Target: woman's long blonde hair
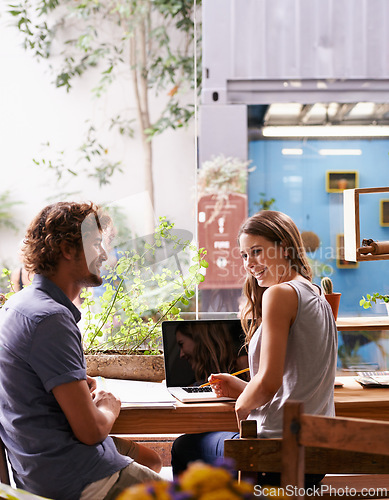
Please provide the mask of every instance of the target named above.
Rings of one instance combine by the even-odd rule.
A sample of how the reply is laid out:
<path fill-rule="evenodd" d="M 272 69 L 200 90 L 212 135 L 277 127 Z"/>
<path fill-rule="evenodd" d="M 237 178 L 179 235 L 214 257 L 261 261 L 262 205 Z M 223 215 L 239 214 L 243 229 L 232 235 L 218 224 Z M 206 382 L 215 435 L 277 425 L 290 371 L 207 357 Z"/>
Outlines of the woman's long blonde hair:
<path fill-rule="evenodd" d="M 238 245 L 241 234 L 248 234 L 256 236 L 261 236 L 283 247 L 289 266 L 311 282 L 312 280 L 312 270 L 308 261 L 302 239 L 300 233 L 292 219 L 287 215 L 281 212 L 266 210 L 257 213 L 245 221 L 241 227 L 238 234 Z M 266 288 L 259 286 L 256 279 L 251 275 L 247 274 L 243 288 L 243 290 L 246 300 L 241 312 L 241 319 L 242 327 L 246 335 L 246 342 L 248 343 L 259 326 L 262 319 L 262 296 Z"/>

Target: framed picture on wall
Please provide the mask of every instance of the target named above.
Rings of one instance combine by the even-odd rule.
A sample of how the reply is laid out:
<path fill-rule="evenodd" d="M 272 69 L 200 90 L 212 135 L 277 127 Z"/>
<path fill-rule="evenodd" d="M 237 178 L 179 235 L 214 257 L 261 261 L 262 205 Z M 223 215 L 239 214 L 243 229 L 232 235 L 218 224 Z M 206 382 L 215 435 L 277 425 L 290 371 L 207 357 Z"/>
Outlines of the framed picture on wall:
<path fill-rule="evenodd" d="M 385 227 L 389 227 L 389 200 L 387 199 L 381 199 L 380 202 L 380 225 Z"/>
<path fill-rule="evenodd" d="M 337 193 L 342 192 L 346 189 L 354 189 L 358 187 L 358 171 L 327 171 L 326 176 L 326 192 Z"/>
<path fill-rule="evenodd" d="M 344 235 L 342 234 L 337 234 L 336 239 L 336 264 L 337 268 L 346 269 L 353 269 L 358 267 L 359 266 L 359 262 L 354 262 L 345 260 L 344 255 Z"/>

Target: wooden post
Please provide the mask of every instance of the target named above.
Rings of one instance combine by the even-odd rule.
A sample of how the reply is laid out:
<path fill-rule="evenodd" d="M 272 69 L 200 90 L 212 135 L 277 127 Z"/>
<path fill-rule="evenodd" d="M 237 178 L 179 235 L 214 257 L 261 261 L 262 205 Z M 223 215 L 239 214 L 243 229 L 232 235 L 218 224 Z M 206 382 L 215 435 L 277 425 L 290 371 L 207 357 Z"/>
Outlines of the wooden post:
<path fill-rule="evenodd" d="M 257 424 L 256 420 L 241 420 L 240 423 L 240 438 L 253 439 L 257 439 Z M 257 471 L 249 472 L 251 471 L 238 471 L 238 480 L 240 481 L 245 479 L 250 480 L 256 482 L 258 475 Z M 253 467 L 255 471 L 255 468 L 253 463 Z"/>
<path fill-rule="evenodd" d="M 303 492 L 304 484 L 304 472 L 305 466 L 304 447 L 300 445 L 299 441 L 300 425 L 300 418 L 303 412 L 303 402 L 287 401 L 284 406 L 284 418 L 282 448 L 282 465 L 281 485 L 284 489 L 288 486 L 293 486 L 299 492 Z M 304 499 L 304 495 L 297 494 L 293 499 L 300 500 Z"/>

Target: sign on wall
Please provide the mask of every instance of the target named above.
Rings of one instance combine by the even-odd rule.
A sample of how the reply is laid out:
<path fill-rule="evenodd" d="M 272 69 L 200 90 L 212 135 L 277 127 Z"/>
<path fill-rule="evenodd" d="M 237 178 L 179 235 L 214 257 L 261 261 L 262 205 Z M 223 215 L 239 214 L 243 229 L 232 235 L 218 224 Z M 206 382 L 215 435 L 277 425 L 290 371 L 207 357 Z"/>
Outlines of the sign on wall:
<path fill-rule="evenodd" d="M 198 232 L 199 246 L 206 248 L 209 266 L 206 271 L 206 280 L 199 285 L 201 289 L 221 289 L 242 288 L 244 274 L 237 240 L 238 230 L 247 217 L 248 212 L 247 203 L 247 196 L 243 194 L 229 194 L 227 199 L 220 203 L 213 194 L 201 197 L 198 204 Z"/>

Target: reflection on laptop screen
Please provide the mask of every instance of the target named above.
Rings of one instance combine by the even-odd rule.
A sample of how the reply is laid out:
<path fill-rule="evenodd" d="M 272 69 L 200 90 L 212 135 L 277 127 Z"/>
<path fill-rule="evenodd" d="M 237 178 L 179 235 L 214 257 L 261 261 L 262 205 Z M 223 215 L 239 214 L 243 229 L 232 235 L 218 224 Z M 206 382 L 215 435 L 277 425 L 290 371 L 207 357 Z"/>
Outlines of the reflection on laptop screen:
<path fill-rule="evenodd" d="M 248 366 L 247 350 L 244 346 L 245 337 L 239 319 L 229 319 L 225 320 L 198 320 L 166 321 L 162 323 L 163 342 L 165 363 L 166 381 L 168 387 L 181 387 L 199 385 L 207 381 L 210 373 L 233 373 Z M 242 374 L 242 378 L 248 381 L 248 374 Z"/>

